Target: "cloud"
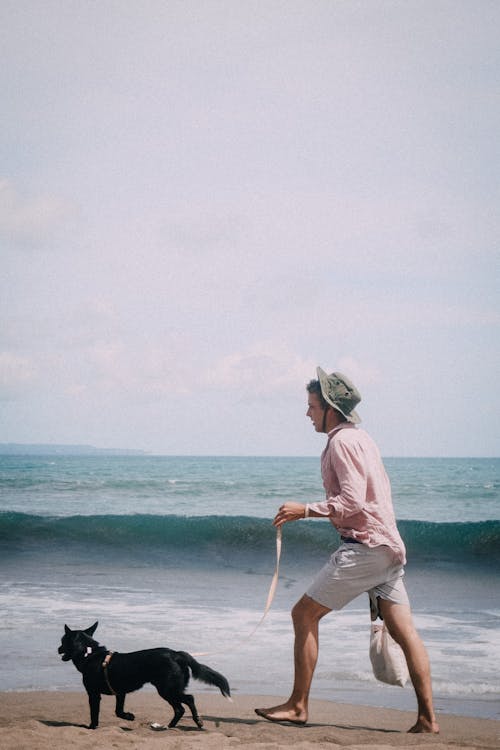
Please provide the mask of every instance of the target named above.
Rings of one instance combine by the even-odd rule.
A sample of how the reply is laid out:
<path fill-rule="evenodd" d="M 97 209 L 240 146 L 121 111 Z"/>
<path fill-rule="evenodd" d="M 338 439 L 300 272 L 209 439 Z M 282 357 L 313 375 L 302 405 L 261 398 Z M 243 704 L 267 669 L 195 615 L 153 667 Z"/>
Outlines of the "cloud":
<path fill-rule="evenodd" d="M 57 228 L 68 214 L 68 206 L 62 201 L 49 193 L 32 196 L 22 195 L 8 179 L 0 179 L 0 237 L 14 244 L 32 244 L 46 238 Z"/>
<path fill-rule="evenodd" d="M 243 397 L 250 397 L 269 396 L 283 389 L 297 389 L 297 383 L 305 382 L 312 377 L 315 371 L 314 363 L 310 360 L 305 359 L 285 345 L 271 341 L 257 342 L 246 349 L 223 356 L 211 367 L 207 368 L 203 374 L 202 381 L 206 386 L 217 389 L 227 389 L 234 393 L 238 393 Z"/>
<path fill-rule="evenodd" d="M 35 381 L 36 368 L 32 361 L 28 358 L 14 354 L 11 352 L 5 351 L 0 353 L 0 400 L 6 401 L 15 400 L 23 396 L 27 391 L 31 389 Z"/>
<path fill-rule="evenodd" d="M 380 369 L 376 366 L 367 363 L 363 363 L 353 356 L 343 356 L 339 358 L 338 364 L 336 367 L 339 371 L 345 373 L 357 386 L 361 387 L 367 384 L 378 383 L 382 376 Z"/>
<path fill-rule="evenodd" d="M 120 401 L 126 395 L 129 400 L 139 402 L 184 396 L 196 399 L 203 393 L 205 398 L 215 397 L 216 393 L 226 393 L 233 401 L 246 401 L 272 397 L 284 391 L 293 393 L 315 375 L 315 363 L 302 357 L 287 346 L 270 341 L 260 342 L 238 351 L 220 356 L 214 355 L 212 363 L 195 361 L 195 353 L 182 350 L 182 343 L 174 340 L 161 346 L 156 342 L 111 339 L 88 347 L 76 353 L 70 364 L 61 356 L 58 370 L 66 393 L 92 396 L 92 392 L 107 394 L 111 401 Z M 53 365 L 59 360 L 56 356 Z"/>

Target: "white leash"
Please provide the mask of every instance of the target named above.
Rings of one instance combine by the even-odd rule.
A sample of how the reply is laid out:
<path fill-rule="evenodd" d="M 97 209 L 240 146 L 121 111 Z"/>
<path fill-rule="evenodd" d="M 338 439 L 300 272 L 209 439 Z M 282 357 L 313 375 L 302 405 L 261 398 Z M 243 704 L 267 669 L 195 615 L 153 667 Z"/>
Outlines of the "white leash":
<path fill-rule="evenodd" d="M 279 569 L 282 544 L 282 531 L 281 527 L 278 527 L 276 533 L 276 558 L 275 569 L 270 586 L 264 611 L 260 619 L 253 629 L 240 645 L 242 645 L 244 641 L 249 640 L 253 636 L 264 620 L 270 610 L 275 594 L 279 577 Z M 201 652 L 192 654 L 194 657 L 210 655 L 217 652 Z"/>
<path fill-rule="evenodd" d="M 247 640 L 251 638 L 262 623 L 268 613 L 274 598 L 279 578 L 279 567 L 281 554 L 282 538 L 282 531 L 281 527 L 278 527 L 276 533 L 276 560 L 275 569 L 269 590 L 267 599 L 263 614 L 260 620 L 251 632 L 247 637 Z"/>

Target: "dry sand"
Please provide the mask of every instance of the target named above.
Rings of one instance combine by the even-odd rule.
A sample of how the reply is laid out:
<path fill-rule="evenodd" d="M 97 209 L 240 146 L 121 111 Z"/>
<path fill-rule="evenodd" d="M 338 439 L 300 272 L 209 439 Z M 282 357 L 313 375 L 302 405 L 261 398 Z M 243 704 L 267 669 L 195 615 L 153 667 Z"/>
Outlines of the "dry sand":
<path fill-rule="evenodd" d="M 174 730 L 152 731 L 151 722 L 168 723 L 172 715 L 171 709 L 156 694 L 144 691 L 127 696 L 125 708 L 135 713 L 136 721 L 128 722 L 114 717 L 114 698 L 103 696 L 99 729 L 88 730 L 89 714 L 86 692 L 77 692 L 0 692 L 0 749 L 5 750 L 71 750 L 110 749 L 224 750 L 243 748 L 259 750 L 278 750 L 291 747 L 301 750 L 333 750 L 337 747 L 383 749 L 397 747 L 445 749 L 500 748 L 500 721 L 445 715 L 438 715 L 441 731 L 440 735 L 407 735 L 406 730 L 414 723 L 414 714 L 402 711 L 365 707 L 322 701 L 311 701 L 310 720 L 306 727 L 272 724 L 254 714 L 254 707 L 275 705 L 280 702 L 276 697 L 236 696 L 232 704 L 217 694 L 201 693 L 194 696 L 205 725 L 202 731 L 195 726 L 188 712 Z"/>

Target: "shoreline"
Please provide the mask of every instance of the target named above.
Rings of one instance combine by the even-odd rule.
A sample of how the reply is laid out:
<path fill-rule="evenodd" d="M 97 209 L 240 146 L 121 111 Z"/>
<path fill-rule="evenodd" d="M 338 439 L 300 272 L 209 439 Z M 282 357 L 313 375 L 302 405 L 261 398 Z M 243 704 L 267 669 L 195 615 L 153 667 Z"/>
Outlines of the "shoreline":
<path fill-rule="evenodd" d="M 161 747 L 190 750 L 232 750 L 241 744 L 259 750 L 265 747 L 274 750 L 295 746 L 303 750 L 332 750 L 336 747 L 413 747 L 418 748 L 431 745 L 438 750 L 496 748 L 500 745 L 500 721 L 439 713 L 437 717 L 441 730 L 439 735 L 408 735 L 407 730 L 415 721 L 415 712 L 347 704 L 315 699 L 311 701 L 309 723 L 304 727 L 270 723 L 254 714 L 254 707 L 277 705 L 281 698 L 235 694 L 232 704 L 217 693 L 194 692 L 199 714 L 204 718 L 204 729 L 199 731 L 187 712 L 174 730 L 152 731 L 151 723 L 167 724 L 172 716 L 172 709 L 155 693 L 143 691 L 128 695 L 124 709 L 135 713 L 135 721 L 129 722 L 114 716 L 114 697 L 102 696 L 100 726 L 95 732 L 88 729 L 89 715 L 87 696 L 83 688 L 79 691 L 0 692 L 0 746 L 5 750 L 41 750 L 50 747 L 55 750 L 105 748 L 152 750 Z"/>

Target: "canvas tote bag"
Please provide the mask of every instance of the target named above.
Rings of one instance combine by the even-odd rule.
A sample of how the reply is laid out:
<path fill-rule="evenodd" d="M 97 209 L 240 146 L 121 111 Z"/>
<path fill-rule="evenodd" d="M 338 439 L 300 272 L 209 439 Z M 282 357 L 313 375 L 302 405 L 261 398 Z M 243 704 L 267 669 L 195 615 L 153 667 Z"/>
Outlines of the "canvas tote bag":
<path fill-rule="evenodd" d="M 404 687 L 409 677 L 408 667 L 401 647 L 397 644 L 389 633 L 384 623 L 380 624 L 372 623 L 371 628 L 369 653 L 374 675 L 378 680 L 391 685 L 396 685 Z"/>

